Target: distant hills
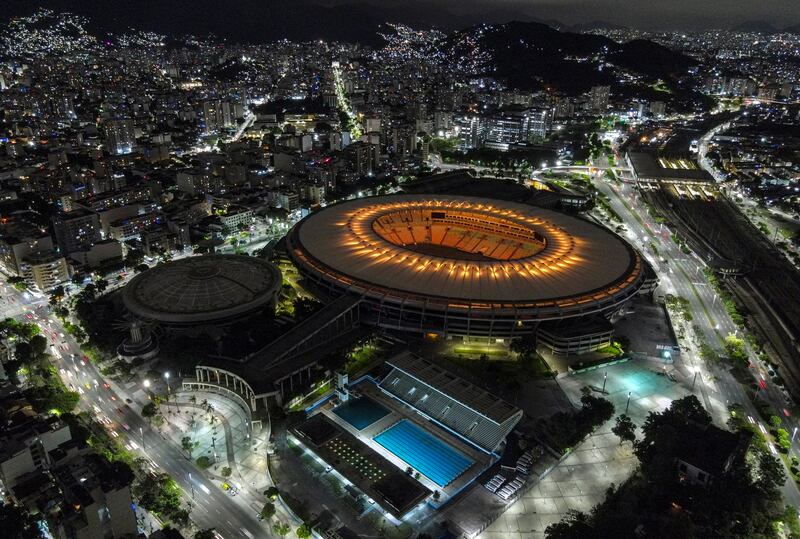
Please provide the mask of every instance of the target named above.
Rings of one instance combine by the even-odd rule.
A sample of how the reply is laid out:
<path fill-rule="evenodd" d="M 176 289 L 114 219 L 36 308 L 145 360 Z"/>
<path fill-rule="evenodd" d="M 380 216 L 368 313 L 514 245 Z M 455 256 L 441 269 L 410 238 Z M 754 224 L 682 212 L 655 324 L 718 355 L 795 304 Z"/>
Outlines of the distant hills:
<path fill-rule="evenodd" d="M 476 42 L 486 60 L 487 74 L 508 80 L 511 86 L 534 90 L 551 86 L 567 93 L 580 93 L 595 85 L 616 84 L 619 78 L 614 67 L 628 70 L 651 79 L 669 81 L 686 72 L 696 61 L 686 56 L 649 41 L 637 40 L 621 44 L 602 36 L 559 31 L 544 24 L 528 22 L 513 22 L 505 24 L 473 28 L 453 33 L 445 44 L 454 63 L 460 58 L 473 56 Z"/>
<path fill-rule="evenodd" d="M 92 21 L 91 30 L 96 33 L 124 33 L 131 28 L 152 31 L 167 35 L 190 35 L 201 36 L 214 35 L 225 40 L 247 43 L 260 43 L 286 39 L 297 41 L 310 41 L 320 39 L 378 45 L 383 41 L 375 32 L 384 22 L 401 22 L 422 28 L 432 26 L 436 21 L 455 19 L 452 15 L 434 7 L 413 12 L 391 7 L 380 8 L 362 3 L 334 6 L 327 6 L 306 0 L 237 0 L 233 2 L 221 2 L 217 0 L 66 0 L 41 0 L 27 3 L 25 11 L 31 12 L 40 6 L 57 11 L 66 11 L 87 17 Z M 24 15 L 28 13 L 10 13 L 6 10 L 1 16 Z"/>
<path fill-rule="evenodd" d="M 766 21 L 760 20 L 753 20 L 744 22 L 733 27 L 730 31 L 739 32 L 743 32 L 767 34 L 788 33 L 800 34 L 800 24 L 797 24 L 783 28 L 779 28 Z"/>

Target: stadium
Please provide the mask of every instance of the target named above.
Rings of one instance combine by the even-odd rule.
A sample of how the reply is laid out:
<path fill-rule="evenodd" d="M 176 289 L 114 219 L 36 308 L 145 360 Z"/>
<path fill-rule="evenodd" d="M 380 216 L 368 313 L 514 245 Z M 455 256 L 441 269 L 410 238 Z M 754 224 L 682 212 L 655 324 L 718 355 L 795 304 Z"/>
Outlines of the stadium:
<path fill-rule="evenodd" d="M 274 306 L 281 284 L 281 272 L 269 262 L 252 257 L 233 255 L 208 255 L 171 261 L 148 270 L 134 277 L 124 290 L 123 301 L 127 310 L 140 319 L 156 322 L 168 327 L 192 326 L 200 324 L 225 325 Z"/>
<path fill-rule="evenodd" d="M 647 280 L 646 265 L 641 256 L 622 239 L 597 224 L 571 216 L 523 204 L 492 199 L 446 195 L 393 195 L 358 199 L 337 204 L 305 217 L 287 236 L 287 252 L 311 288 L 322 296 L 337 297 L 347 294 L 361 299 L 361 321 L 383 327 L 447 337 L 454 336 L 506 338 L 535 331 L 540 323 L 602 315 L 608 317 L 640 290 Z"/>

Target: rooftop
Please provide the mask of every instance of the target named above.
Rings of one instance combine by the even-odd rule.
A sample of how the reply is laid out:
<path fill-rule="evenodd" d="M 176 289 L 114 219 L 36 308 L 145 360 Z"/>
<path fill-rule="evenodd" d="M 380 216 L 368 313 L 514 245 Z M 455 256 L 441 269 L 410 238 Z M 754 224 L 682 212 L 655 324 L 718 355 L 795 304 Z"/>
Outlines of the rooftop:
<path fill-rule="evenodd" d="M 636 176 L 639 180 L 662 181 L 708 182 L 713 183 L 713 179 L 708 173 L 701 169 L 692 161 L 684 159 L 677 159 L 657 158 L 653 154 L 642 152 L 630 152 L 628 155 Z"/>
<path fill-rule="evenodd" d="M 330 206 L 307 217 L 296 226 L 291 237 L 292 254 L 302 264 L 356 292 L 421 297 L 464 302 L 546 306 L 555 303 L 566 306 L 604 300 L 624 292 L 636 283 L 641 273 L 640 259 L 633 249 L 618 236 L 591 222 L 528 205 L 491 199 L 445 195 L 397 195 L 357 199 Z"/>
<path fill-rule="evenodd" d="M 138 275 L 125 288 L 123 297 L 126 308 L 135 315 L 167 323 L 180 324 L 221 321 L 250 313 L 266 307 L 272 302 L 281 285 L 281 274 L 275 266 L 258 258 L 235 255 L 209 255 L 197 257 L 189 257 L 157 266 Z"/>

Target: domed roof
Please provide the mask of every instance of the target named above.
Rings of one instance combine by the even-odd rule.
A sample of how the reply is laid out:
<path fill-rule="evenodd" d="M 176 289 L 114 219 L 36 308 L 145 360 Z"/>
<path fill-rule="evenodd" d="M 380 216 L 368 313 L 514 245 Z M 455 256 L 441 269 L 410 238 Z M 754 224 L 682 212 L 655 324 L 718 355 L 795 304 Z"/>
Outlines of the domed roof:
<path fill-rule="evenodd" d="M 208 255 L 185 258 L 154 267 L 137 276 L 125 287 L 123 299 L 128 310 L 138 316 L 167 323 L 180 324 L 223 321 L 256 311 L 268 305 L 274 298 L 281 285 L 281 276 L 279 270 L 271 264 L 258 258 L 236 255 Z"/>

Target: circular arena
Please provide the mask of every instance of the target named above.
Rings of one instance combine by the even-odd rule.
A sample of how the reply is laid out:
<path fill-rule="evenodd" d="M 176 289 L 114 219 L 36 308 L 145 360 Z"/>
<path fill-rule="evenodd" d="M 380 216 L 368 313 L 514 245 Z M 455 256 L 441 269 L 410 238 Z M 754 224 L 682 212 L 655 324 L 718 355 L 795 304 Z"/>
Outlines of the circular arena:
<path fill-rule="evenodd" d="M 317 288 L 334 297 L 348 292 L 363 297 L 362 319 L 384 327 L 437 334 L 506 337 L 535 330 L 538 322 L 611 313 L 638 292 L 645 279 L 644 264 L 639 254 L 618 236 L 591 222 L 528 205 L 491 199 L 442 195 L 395 195 L 359 199 L 336 204 L 308 216 L 295 226 L 287 238 L 288 253 L 304 277 Z"/>
<path fill-rule="evenodd" d="M 204 324 L 223 325 L 248 316 L 275 304 L 282 281 L 280 271 L 269 262 L 253 257 L 234 255 L 209 255 L 207 256 L 189 257 L 159 265 L 136 276 L 126 286 L 123 293 L 123 302 L 128 311 L 137 317 L 173 326 Z"/>

